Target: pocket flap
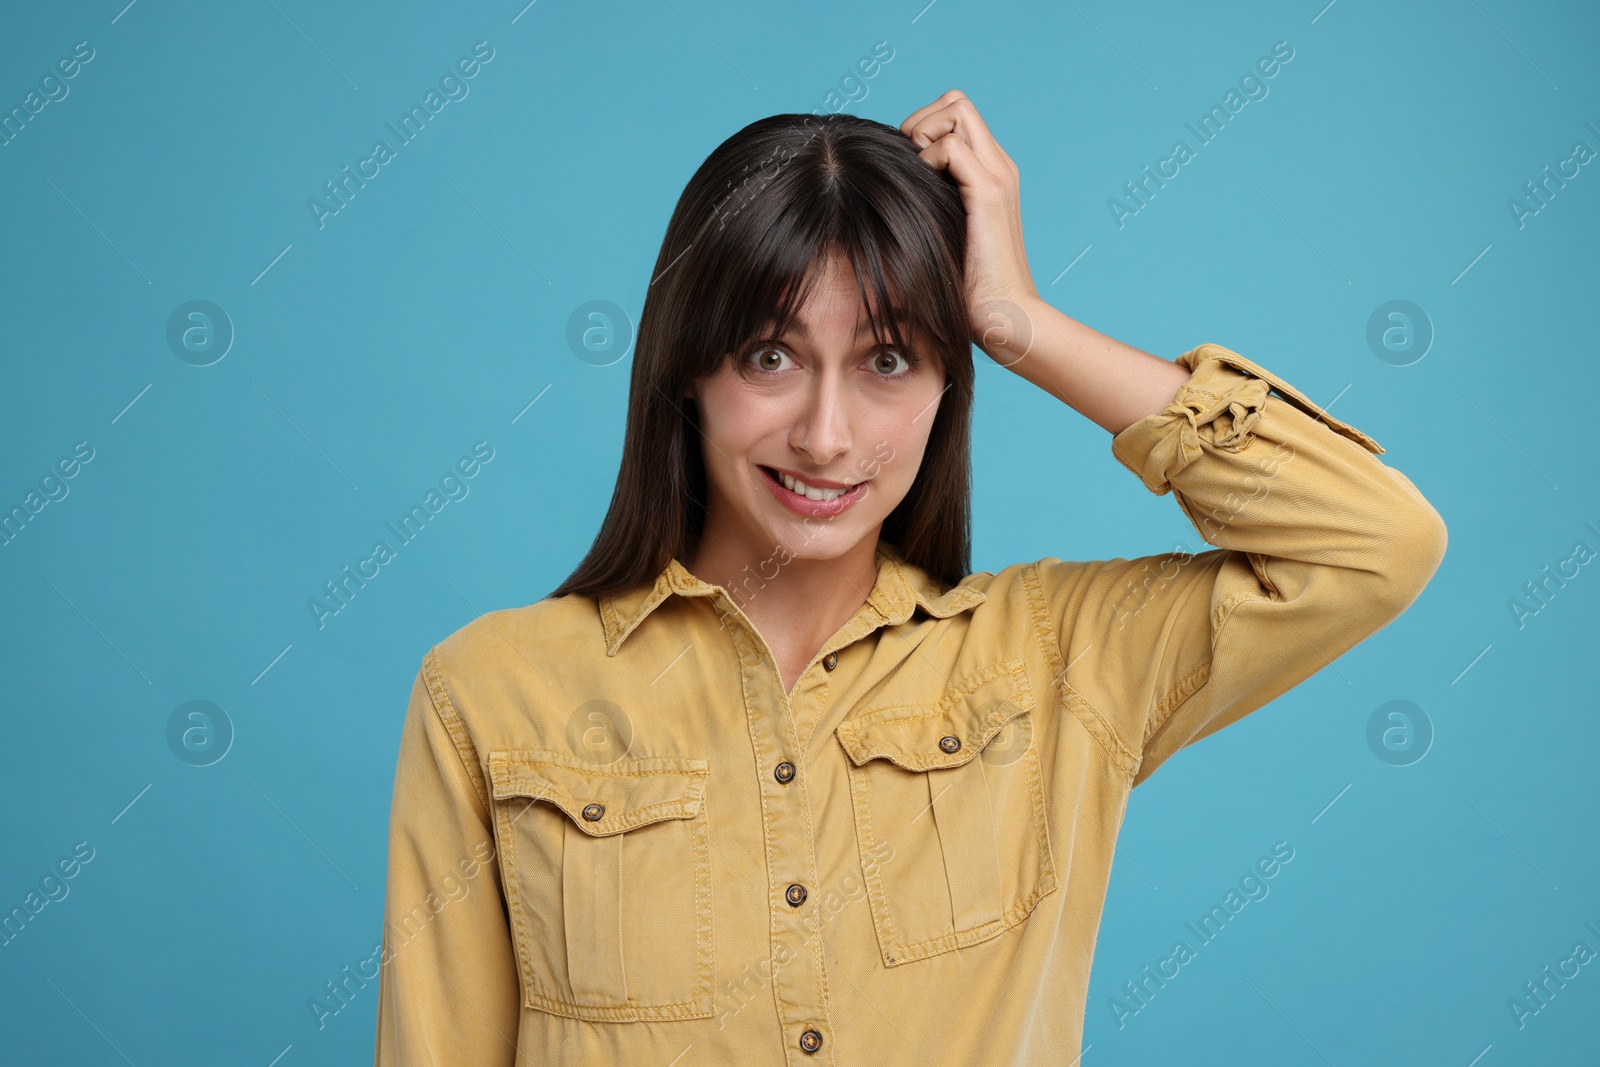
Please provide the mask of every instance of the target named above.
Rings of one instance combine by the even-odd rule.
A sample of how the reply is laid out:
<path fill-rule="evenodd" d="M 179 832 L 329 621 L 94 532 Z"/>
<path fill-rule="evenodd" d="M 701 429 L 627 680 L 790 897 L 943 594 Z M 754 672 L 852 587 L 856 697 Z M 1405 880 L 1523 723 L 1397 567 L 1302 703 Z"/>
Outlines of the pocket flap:
<path fill-rule="evenodd" d="M 488 754 L 493 797 L 497 800 L 520 796 L 548 802 L 565 813 L 579 829 L 592 836 L 607 836 L 666 819 L 693 819 L 703 801 L 708 772 L 708 760 L 658 757 L 593 765 L 553 751 L 496 751 Z"/>
<path fill-rule="evenodd" d="M 959 766 L 976 757 L 1008 721 L 1034 708 L 1034 696 L 1021 659 L 1012 659 L 987 667 L 953 684 L 938 703 L 873 706 L 851 715 L 835 729 L 835 734 L 857 767 L 874 758 L 885 758 L 904 769 L 918 771 Z M 947 753 L 941 742 L 952 737 L 960 744 Z"/>

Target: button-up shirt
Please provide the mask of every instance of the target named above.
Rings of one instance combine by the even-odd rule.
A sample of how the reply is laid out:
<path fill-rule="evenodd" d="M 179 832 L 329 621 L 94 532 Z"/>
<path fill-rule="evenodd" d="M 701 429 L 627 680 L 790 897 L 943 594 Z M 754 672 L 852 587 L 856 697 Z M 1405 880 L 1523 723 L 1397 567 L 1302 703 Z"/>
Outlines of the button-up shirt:
<path fill-rule="evenodd" d="M 651 584 L 612 596 L 569 596 L 482 615 L 425 654 L 404 722 L 392 806 L 376 1057 L 377 1065 L 794 1065 L 1065 1064 L 1079 1055 L 1091 959 L 1128 792 L 1178 751 L 1271 701 L 1392 621 L 1418 596 L 1443 559 L 1447 532 L 1439 515 L 1373 440 L 1237 352 L 1208 343 L 1177 358 L 1191 373 L 1170 404 L 1112 437 L 1112 454 L 1155 494 L 1171 493 L 1211 550 L 1083 562 L 1051 557 L 972 574 L 946 589 L 881 541 L 872 591 L 786 690 L 773 654 L 739 605 L 759 588 L 735 596 L 671 561 Z"/>

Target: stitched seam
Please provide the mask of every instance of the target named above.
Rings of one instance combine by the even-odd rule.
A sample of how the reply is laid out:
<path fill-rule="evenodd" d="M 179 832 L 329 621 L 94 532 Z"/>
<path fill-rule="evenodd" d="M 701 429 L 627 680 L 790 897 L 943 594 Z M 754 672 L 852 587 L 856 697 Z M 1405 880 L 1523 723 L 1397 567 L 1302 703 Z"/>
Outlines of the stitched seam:
<path fill-rule="evenodd" d="M 613 640 L 610 634 L 614 633 L 621 637 L 621 626 L 617 615 L 609 599 L 601 599 L 600 606 L 600 611 L 602 618 L 602 625 L 609 643 Z"/>
<path fill-rule="evenodd" d="M 525 992 L 525 1003 L 532 1007 L 536 997 L 542 997 L 536 991 L 537 981 L 533 974 L 532 952 L 529 947 L 530 934 L 525 920 L 520 888 L 516 874 L 513 837 L 507 805 L 496 805 L 495 812 L 498 847 L 497 858 L 501 865 L 502 887 L 507 902 L 513 929 L 515 953 Z"/>
<path fill-rule="evenodd" d="M 1024 567 L 1021 573 L 1030 608 L 1030 613 L 1036 637 L 1040 642 L 1053 677 L 1064 676 L 1064 667 L 1059 647 L 1060 642 L 1059 635 L 1050 620 L 1044 602 L 1042 582 L 1037 573 L 1037 563 L 1031 563 Z"/>
<path fill-rule="evenodd" d="M 1057 691 L 1065 704 L 1077 714 L 1076 705 L 1080 705 L 1098 721 L 1116 743 L 1120 751 L 1112 751 L 1094 730 L 1085 729 L 1106 752 L 1114 765 L 1131 774 L 1130 765 L 1136 766 L 1141 758 L 1130 749 L 1111 723 L 1089 702 L 1066 682 L 1065 669 L 1059 648 L 1060 637 L 1045 607 L 1041 580 L 1037 572 L 1037 561 L 1023 568 L 1022 577 L 1029 600 L 1035 633 L 1043 648 Z M 1075 702 L 1066 698 L 1069 692 L 1077 698 Z"/>
<path fill-rule="evenodd" d="M 863 862 L 863 875 L 882 955 L 887 965 L 896 962 L 896 955 L 901 949 L 882 884 L 881 865 L 876 859 L 870 866 Z M 856 823 L 859 848 L 863 857 L 874 852 L 876 843 L 872 828 L 872 821 L 866 793 L 866 785 L 862 769 L 847 764 L 846 769 Z"/>
<path fill-rule="evenodd" d="M 585 764 L 571 757 L 552 758 L 543 750 L 497 750 L 492 751 L 490 764 L 510 766 L 551 766 L 572 770 L 586 777 L 626 777 L 641 778 L 663 776 L 686 776 L 690 778 L 706 778 L 710 772 L 708 766 L 644 768 L 629 770 L 616 770 Z M 704 763 L 703 760 L 684 760 L 668 757 L 674 763 Z M 653 758 L 644 762 L 660 762 Z"/>
<path fill-rule="evenodd" d="M 730 639 L 739 662 L 742 701 L 747 715 L 747 725 L 754 725 L 758 720 L 751 697 L 751 665 L 759 663 L 760 658 L 750 641 L 747 631 L 742 627 L 735 627 L 730 632 Z M 761 808 L 761 835 L 763 850 L 763 873 L 767 880 L 767 900 L 771 899 L 775 884 L 772 878 L 774 861 L 770 830 L 770 813 L 767 795 L 765 789 L 757 789 Z M 782 1026 L 789 1026 L 789 1020 L 784 1009 L 784 998 L 778 994 L 777 982 L 773 982 L 772 992 L 776 1011 Z M 778 920 L 776 911 L 769 916 L 768 933 L 770 945 L 778 932 Z M 751 730 L 751 739 L 759 763 L 762 755 L 756 731 Z M 804 763 L 804 749 L 799 756 L 808 775 L 810 766 Z"/>
<path fill-rule="evenodd" d="M 813 939 L 813 956 L 819 980 L 823 1018 L 829 1017 L 830 995 L 824 945 L 823 929 L 825 921 L 825 911 L 819 911 Z M 795 717 L 794 709 L 787 692 L 783 692 L 781 674 L 778 679 L 781 700 L 788 714 L 786 718 L 791 731 L 791 742 L 798 752 L 806 752 L 807 748 L 802 741 Z M 809 790 L 809 773 L 800 780 L 801 795 L 804 806 L 806 825 L 812 828 L 816 826 Z M 818 861 L 816 835 L 813 830 L 808 851 L 810 874 L 814 882 L 819 879 L 821 866 Z"/>
<path fill-rule="evenodd" d="M 1146 740 L 1170 717 L 1172 713 L 1209 679 L 1211 665 L 1209 661 L 1192 670 L 1176 682 L 1161 699 L 1152 715 L 1152 724 L 1146 732 Z M 1213 651 L 1226 623 L 1231 617 L 1238 604 L 1247 601 L 1269 601 L 1267 597 L 1249 593 L 1241 593 L 1229 598 L 1217 608 L 1216 614 L 1221 620 L 1213 622 L 1213 636 L 1211 644 Z"/>
<path fill-rule="evenodd" d="M 619 1006 L 592 1006 L 578 1004 L 542 993 L 532 993 L 526 1005 L 563 1017 L 595 1021 L 618 1021 L 623 1022 L 668 1019 L 689 1019 L 710 1017 L 714 1012 L 714 1005 L 700 1006 L 701 993 L 697 993 L 695 999 L 657 1005 Z"/>
<path fill-rule="evenodd" d="M 1145 744 L 1162 727 L 1173 712 L 1209 679 L 1210 663 L 1205 663 L 1193 669 L 1172 685 L 1155 707 L 1145 734 Z"/>
<path fill-rule="evenodd" d="M 838 665 L 836 662 L 835 671 L 827 671 L 824 667 L 824 672 L 816 695 L 813 700 L 813 707 L 832 707 L 831 694 L 831 677 L 837 670 Z M 809 751 L 816 734 L 817 728 L 821 720 L 821 716 L 814 715 L 808 726 L 805 737 L 800 739 L 804 746 L 804 751 Z"/>
<path fill-rule="evenodd" d="M 709 831 L 709 802 L 702 803 L 690 827 L 696 853 L 697 985 L 693 995 L 695 999 L 704 1001 L 703 1015 L 711 1015 L 715 1009 L 715 968 L 714 889 Z"/>
<path fill-rule="evenodd" d="M 868 706 L 852 714 L 838 728 L 852 735 L 862 726 L 878 725 L 883 722 L 899 722 L 907 719 L 940 715 L 959 704 L 984 684 L 1008 673 L 1017 676 L 1019 690 L 1026 689 L 1031 696 L 1024 671 L 1025 665 L 1019 658 L 995 662 L 964 677 L 960 681 L 951 683 L 940 700 L 932 704 L 923 703 L 887 704 Z M 888 715 L 873 719 L 879 712 L 904 710 L 904 715 Z"/>
<path fill-rule="evenodd" d="M 1214 651 L 1217 638 L 1220 634 L 1223 626 L 1241 603 L 1249 601 L 1267 601 L 1272 598 L 1260 594 L 1245 592 L 1240 592 L 1229 597 L 1216 606 L 1212 614 L 1212 624 L 1213 636 L 1211 644 Z"/>
<path fill-rule="evenodd" d="M 1102 749 L 1111 763 L 1130 777 L 1136 772 L 1143 756 L 1130 753 L 1123 746 L 1120 738 L 1116 738 L 1118 748 L 1114 749 L 1108 746 L 1105 740 L 1086 722 L 1081 721 L 1087 714 L 1106 729 L 1111 730 L 1103 715 L 1075 689 L 1063 680 L 1057 691 L 1063 703 L 1083 725 L 1085 731 Z"/>
<path fill-rule="evenodd" d="M 448 694 L 443 679 L 436 646 L 423 659 L 423 671 L 434 712 L 448 732 L 486 813 L 491 810 L 491 803 L 483 782 L 481 769 L 478 765 L 476 751 Z"/>

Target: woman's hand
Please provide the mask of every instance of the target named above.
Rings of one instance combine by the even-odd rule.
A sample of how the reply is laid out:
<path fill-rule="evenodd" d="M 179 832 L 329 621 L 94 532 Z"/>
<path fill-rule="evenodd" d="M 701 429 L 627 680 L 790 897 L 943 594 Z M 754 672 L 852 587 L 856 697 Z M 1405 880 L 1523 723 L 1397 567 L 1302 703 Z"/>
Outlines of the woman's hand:
<path fill-rule="evenodd" d="M 1146 415 L 1163 410 L 1190 373 L 1187 368 L 1122 343 L 1066 316 L 1039 296 L 1027 264 L 1021 225 L 1018 168 L 995 141 L 972 103 L 959 90 L 951 90 L 907 118 L 900 126 L 929 165 L 948 171 L 958 182 L 967 214 L 966 296 L 973 341 L 998 363 L 1065 402 L 1114 435 Z"/>
<path fill-rule="evenodd" d="M 968 313 L 974 342 L 998 362 L 1008 366 L 1020 360 L 1032 345 L 1033 331 L 1030 309 L 1040 301 L 1026 260 L 1020 214 L 1019 169 L 993 138 L 973 104 L 961 91 L 952 89 L 908 117 L 899 127 L 920 150 L 920 158 L 937 169 L 946 169 L 958 182 L 967 214 L 966 282 Z"/>

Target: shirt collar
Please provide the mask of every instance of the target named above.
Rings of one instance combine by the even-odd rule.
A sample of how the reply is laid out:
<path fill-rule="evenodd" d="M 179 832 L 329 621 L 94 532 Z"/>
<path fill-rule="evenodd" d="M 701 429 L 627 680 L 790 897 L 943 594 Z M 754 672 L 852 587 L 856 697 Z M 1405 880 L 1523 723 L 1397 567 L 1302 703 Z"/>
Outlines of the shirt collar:
<path fill-rule="evenodd" d="M 876 549 L 877 577 L 866 603 L 881 617 L 881 625 L 897 625 L 908 621 L 917 607 L 936 618 L 947 618 L 985 602 L 987 594 L 971 586 L 957 585 L 945 591 L 921 568 L 907 561 L 893 545 L 880 540 Z M 598 600 L 608 656 L 615 656 L 623 642 L 667 597 L 675 593 L 687 597 L 720 595 L 732 602 L 724 587 L 702 581 L 676 559 L 669 560 L 652 585 L 642 585 L 624 593 L 603 595 Z"/>

